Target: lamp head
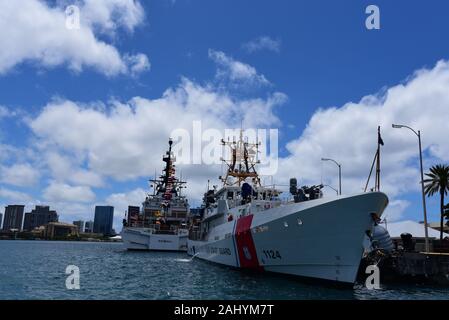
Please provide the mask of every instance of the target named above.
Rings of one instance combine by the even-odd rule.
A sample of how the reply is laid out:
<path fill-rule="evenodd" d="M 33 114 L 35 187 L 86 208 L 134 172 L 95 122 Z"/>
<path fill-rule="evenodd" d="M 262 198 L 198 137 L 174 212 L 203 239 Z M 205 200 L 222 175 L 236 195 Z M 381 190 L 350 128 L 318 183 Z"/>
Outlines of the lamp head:
<path fill-rule="evenodd" d="M 395 128 L 402 128 L 405 126 L 402 125 L 392 124 L 392 127 Z"/>

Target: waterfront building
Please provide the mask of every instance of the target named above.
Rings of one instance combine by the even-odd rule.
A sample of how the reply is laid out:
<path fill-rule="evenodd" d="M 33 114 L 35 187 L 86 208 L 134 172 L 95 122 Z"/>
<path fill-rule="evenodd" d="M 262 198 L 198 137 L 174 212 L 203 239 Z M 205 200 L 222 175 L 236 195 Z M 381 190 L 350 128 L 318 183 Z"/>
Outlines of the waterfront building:
<path fill-rule="evenodd" d="M 45 238 L 45 234 L 46 226 L 41 226 L 36 228 L 31 231 L 32 236 L 36 239 L 36 238 L 38 239 Z"/>
<path fill-rule="evenodd" d="M 50 210 L 50 206 L 45 206 L 37 205 L 31 212 L 27 212 L 25 215 L 23 229 L 25 231 L 31 231 L 38 227 L 43 226 L 51 222 L 58 222 L 58 215 L 56 211 Z"/>
<path fill-rule="evenodd" d="M 45 238 L 50 239 L 60 238 L 73 237 L 78 237 L 79 235 L 78 228 L 76 225 L 72 224 L 63 223 L 57 222 L 51 222 L 45 226 Z"/>
<path fill-rule="evenodd" d="M 2 228 L 3 216 L 4 215 L 0 213 L 0 230 Z"/>
<path fill-rule="evenodd" d="M 113 220 L 114 208 L 113 206 L 96 206 L 95 209 L 94 227 L 93 228 L 94 233 L 96 233 L 106 235 L 112 235 Z"/>
<path fill-rule="evenodd" d="M 84 232 L 87 233 L 93 233 L 93 228 L 94 222 L 92 221 L 86 221 L 85 223 L 85 227 Z"/>
<path fill-rule="evenodd" d="M 83 220 L 79 220 L 77 221 L 72 221 L 74 222 L 72 223 L 78 227 L 78 232 L 80 233 L 84 233 L 85 226 L 85 222 Z"/>
<path fill-rule="evenodd" d="M 24 213 L 24 205 L 9 205 L 5 207 L 5 215 L 3 225 L 3 230 L 7 231 L 13 229 L 20 231 L 22 230 L 23 217 Z"/>

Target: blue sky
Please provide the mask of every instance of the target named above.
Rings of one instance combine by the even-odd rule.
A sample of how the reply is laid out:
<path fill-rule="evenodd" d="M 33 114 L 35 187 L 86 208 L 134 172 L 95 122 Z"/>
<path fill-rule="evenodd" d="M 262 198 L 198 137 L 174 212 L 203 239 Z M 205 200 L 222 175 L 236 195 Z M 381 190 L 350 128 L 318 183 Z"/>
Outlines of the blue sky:
<path fill-rule="evenodd" d="M 107 114 L 113 100 L 126 104 L 136 96 L 151 101 L 160 99 L 168 88 L 178 88 L 185 78 L 197 85 L 230 98 L 235 102 L 256 99 L 266 100 L 277 92 L 287 97 L 268 113 L 279 120 L 271 122 L 280 129 L 280 156 L 287 159 L 291 155 L 307 157 L 312 156 L 299 151 L 307 136 L 306 127 L 319 110 L 334 107 L 339 109 L 351 102 L 359 104 L 362 98 L 372 94 L 380 105 L 389 89 L 401 84 L 405 87 L 418 69 L 433 71 L 438 61 L 448 59 L 447 16 L 449 5 L 446 1 L 298 1 L 182 1 L 156 0 L 139 2 L 144 16 L 127 28 L 119 22 L 130 17 L 116 12 L 110 18 L 117 25 L 105 31 L 103 21 L 90 17 L 91 29 L 96 39 L 113 47 L 123 56 L 142 54 L 148 57 L 149 65 L 136 75 L 126 71 L 107 75 L 101 62 L 83 57 L 81 71 L 70 67 L 71 54 L 62 62 L 48 63 L 23 49 L 22 58 L 2 69 L 2 59 L 7 59 L 0 54 L 0 103 L 10 114 L 1 118 L 0 144 L 17 148 L 22 155 L 27 150 L 34 154 L 26 157 L 11 155 L 1 158 L 4 176 L 8 176 L 8 168 L 18 163 L 28 164 L 40 172 L 31 185 L 10 184 L 6 178 L 2 179 L 2 204 L 20 201 L 19 192 L 30 206 L 34 202 L 55 204 L 63 220 L 93 217 L 93 210 L 87 213 L 94 204 L 111 203 L 111 194 L 124 201 L 135 190 L 146 189 L 147 172 L 161 169 L 155 160 L 151 170 L 140 171 L 130 178 L 117 178 L 112 171 L 97 170 L 89 156 L 90 146 L 82 146 L 76 153 L 79 158 L 72 166 L 98 175 L 102 183 L 81 183 L 54 176 L 43 154 L 50 150 L 71 158 L 70 145 L 51 136 L 51 132 L 42 128 L 50 117 L 42 117 L 38 125 L 32 125 L 35 120 L 42 116 L 46 105 L 63 105 L 63 101 L 73 101 L 79 106 Z M 394 153 L 407 170 L 403 181 L 392 173 L 391 188 L 397 183 L 398 190 L 390 195 L 403 219 L 421 220 L 420 195 L 416 187 L 401 187 L 416 180 L 416 142 L 411 134 L 391 132 L 391 136 L 400 137 L 407 146 L 408 153 Z M 221 65 L 211 57 L 211 50 L 223 53 L 226 57 L 252 67 L 269 81 L 269 85 L 236 85 L 231 76 L 224 80 L 216 76 Z M 366 153 L 358 164 L 365 163 L 366 173 L 352 172 L 352 163 L 342 154 L 323 151 L 315 157 L 328 156 L 340 157 L 348 186 L 358 180 L 363 185 L 373 154 Z M 426 135 L 425 121 L 422 136 L 427 139 L 426 164 L 448 161 L 448 157 L 436 133 Z M 71 197 L 45 195 L 45 190 L 55 181 L 55 188 L 65 185 L 87 193 L 91 201 L 77 201 Z M 365 7 L 374 3 L 380 8 L 381 30 L 365 29 Z M 309 175 L 298 168 L 295 174 L 310 182 L 324 171 L 325 179 L 336 186 L 333 168 L 327 166 L 318 173 Z M 7 29 L 0 32 L 1 50 L 12 50 L 26 44 L 22 38 L 17 44 L 6 35 Z M 277 44 L 276 49 L 264 48 L 250 52 L 247 43 L 259 41 L 263 36 Z M 357 137 L 343 127 L 339 138 L 343 147 L 352 144 Z M 62 10 L 70 1 L 44 2 L 44 10 L 52 7 Z M 431 199 L 429 205 L 432 221 L 437 219 L 437 199 Z M 152 153 L 162 153 L 165 141 L 155 141 Z M 421 125 L 412 112 L 403 119 Z M 205 184 L 204 176 L 195 176 L 192 170 L 191 179 L 198 179 L 197 184 Z M 384 139 L 387 153 L 392 144 L 387 132 Z M 433 113 L 432 105 L 427 105 L 423 118 Z M 51 53 L 57 45 L 51 44 L 41 52 Z M 285 183 L 289 173 L 281 173 L 279 179 Z M 386 174 L 400 170 L 392 165 Z M 116 228 L 123 212 L 117 212 Z M 401 141 L 394 140 L 395 152 Z M 448 110 L 443 103 L 437 110 Z M 167 112 L 167 123 L 174 116 Z M 322 163 L 315 161 L 315 167 L 322 168 Z M 116 1 L 117 7 L 128 1 Z M 448 112 L 439 117 L 447 120 Z M 401 122 L 401 117 L 393 117 L 394 121 Z M 45 147 L 47 140 L 55 144 Z M 39 38 L 43 33 L 28 36 Z M 396 161 L 392 157 L 386 166 Z M 372 139 L 375 145 L 375 126 Z M 289 148 L 288 143 L 300 149 Z M 160 138 L 148 136 L 148 140 Z M 68 53 L 75 49 L 69 46 Z M 81 46 L 78 50 L 89 50 Z M 10 191 L 15 193 L 12 200 Z"/>

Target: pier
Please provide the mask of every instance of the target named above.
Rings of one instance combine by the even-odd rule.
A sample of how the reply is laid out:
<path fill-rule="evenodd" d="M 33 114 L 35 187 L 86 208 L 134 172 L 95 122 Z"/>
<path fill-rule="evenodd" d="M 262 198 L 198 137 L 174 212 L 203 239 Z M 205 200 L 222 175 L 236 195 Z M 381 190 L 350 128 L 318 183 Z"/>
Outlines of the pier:
<path fill-rule="evenodd" d="M 416 240 L 404 234 L 402 239 L 393 239 L 395 249 L 391 252 L 381 249 L 376 249 L 365 257 L 362 261 L 359 274 L 359 280 L 364 281 L 366 278 L 365 270 L 368 265 L 376 265 L 379 267 L 381 283 L 387 284 L 392 283 L 425 284 L 436 285 L 449 285 L 449 253 L 446 239 L 441 241 L 435 240 L 430 242 L 430 247 L 433 252 L 427 252 L 414 249 L 416 247 L 422 247 L 423 243 L 419 243 L 420 239 Z"/>

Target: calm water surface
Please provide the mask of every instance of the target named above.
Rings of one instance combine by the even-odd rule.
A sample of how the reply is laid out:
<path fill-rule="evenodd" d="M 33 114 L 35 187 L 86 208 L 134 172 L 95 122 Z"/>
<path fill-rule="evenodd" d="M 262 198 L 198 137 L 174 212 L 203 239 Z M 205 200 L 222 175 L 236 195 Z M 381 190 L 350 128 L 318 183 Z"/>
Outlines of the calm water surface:
<path fill-rule="evenodd" d="M 384 287 L 380 290 L 373 291 L 358 287 L 354 289 L 336 289 L 318 285 L 305 284 L 293 279 L 270 274 L 259 274 L 247 273 L 208 263 L 198 260 L 191 260 L 183 253 L 129 252 L 123 250 L 120 243 L 49 242 L 33 241 L 0 241 L 0 299 L 391 299 L 449 299 L 449 288 L 437 288 L 418 286 L 404 286 Z M 65 286 L 66 277 L 65 270 L 68 265 L 77 265 L 80 269 L 80 290 L 67 290 Z"/>

